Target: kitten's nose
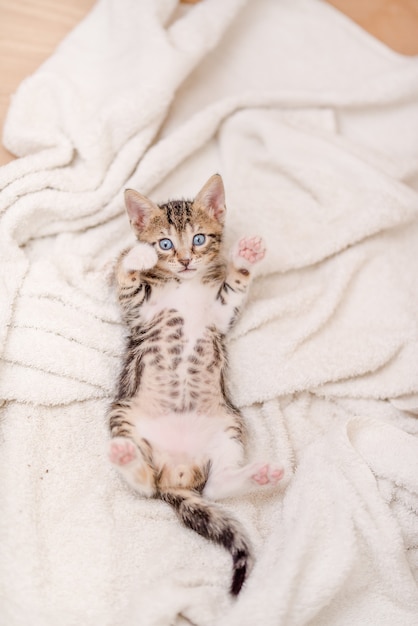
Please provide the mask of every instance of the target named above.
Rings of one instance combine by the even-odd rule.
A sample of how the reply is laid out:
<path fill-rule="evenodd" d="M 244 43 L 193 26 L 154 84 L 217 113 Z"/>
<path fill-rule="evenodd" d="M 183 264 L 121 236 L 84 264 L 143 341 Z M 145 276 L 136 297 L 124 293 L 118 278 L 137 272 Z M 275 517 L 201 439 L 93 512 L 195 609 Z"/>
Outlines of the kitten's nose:
<path fill-rule="evenodd" d="M 185 258 L 183 259 L 179 259 L 179 262 L 186 268 L 187 268 L 190 262 L 190 260 L 189 258 Z"/>

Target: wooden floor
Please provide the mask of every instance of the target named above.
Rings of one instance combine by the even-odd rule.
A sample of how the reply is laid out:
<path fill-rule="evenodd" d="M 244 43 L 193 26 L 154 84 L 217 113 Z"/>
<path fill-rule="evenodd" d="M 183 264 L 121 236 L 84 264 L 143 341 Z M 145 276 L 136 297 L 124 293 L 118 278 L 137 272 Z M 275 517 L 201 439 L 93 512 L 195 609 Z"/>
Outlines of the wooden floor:
<path fill-rule="evenodd" d="M 418 0 L 328 0 L 328 2 L 347 15 L 376 38 L 385 43 L 394 50 L 402 54 L 413 56 L 418 55 Z"/>
<path fill-rule="evenodd" d="M 21 81 L 35 70 L 54 50 L 67 33 L 84 17 L 94 4 L 95 0 L 0 0 L 0 129 L 2 128 L 7 109 L 12 95 Z M 401 54 L 410 55 L 418 55 L 418 0 L 328 0 L 330 4 L 345 13 L 373 35 Z M 9 161 L 14 157 L 0 145 L 0 165 Z"/>

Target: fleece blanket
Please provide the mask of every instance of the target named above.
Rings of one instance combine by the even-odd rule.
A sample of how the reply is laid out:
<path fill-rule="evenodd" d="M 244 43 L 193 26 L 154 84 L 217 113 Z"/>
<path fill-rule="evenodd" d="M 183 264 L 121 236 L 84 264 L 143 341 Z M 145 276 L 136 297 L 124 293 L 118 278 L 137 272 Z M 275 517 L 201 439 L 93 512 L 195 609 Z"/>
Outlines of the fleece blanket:
<path fill-rule="evenodd" d="M 35 74 L 21 85 L 10 106 L 3 141 L 19 158 L 0 170 L 1 349 L 0 526 L 0 623 L 5 626 L 255 626 L 418 625 L 418 281 L 418 60 L 392 52 L 321 0 L 207 0 L 183 9 L 175 0 L 99 0 L 87 17 Z M 234 402 L 241 407 L 249 430 L 248 459 L 267 458 L 283 464 L 287 475 L 279 492 L 227 500 L 223 506 L 242 522 L 254 546 L 256 565 L 237 601 L 229 598 L 230 555 L 180 525 L 169 505 L 140 498 L 125 485 L 108 463 L 106 410 L 116 383 L 125 333 L 108 275 L 118 251 L 134 242 L 123 207 L 123 189 L 133 187 L 159 201 L 194 195 L 213 172 L 222 173 L 227 193 L 227 241 L 251 232 L 264 236 L 268 248 L 245 309 L 230 338 L 230 387 Z"/>

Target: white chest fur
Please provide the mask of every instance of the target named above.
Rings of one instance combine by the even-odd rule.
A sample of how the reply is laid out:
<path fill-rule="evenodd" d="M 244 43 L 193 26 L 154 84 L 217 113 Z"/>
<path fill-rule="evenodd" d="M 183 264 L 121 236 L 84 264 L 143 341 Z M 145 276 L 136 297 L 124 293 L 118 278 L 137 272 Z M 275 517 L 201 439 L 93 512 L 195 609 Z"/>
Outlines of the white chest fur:
<path fill-rule="evenodd" d="M 201 337 L 207 327 L 215 325 L 219 328 L 220 320 L 217 314 L 216 295 L 218 290 L 218 286 L 206 285 L 202 284 L 200 280 L 196 279 L 177 283 L 173 282 L 158 288 L 153 289 L 150 300 L 142 305 L 141 312 L 146 321 L 150 321 L 163 310 L 175 309 L 184 321 L 183 333 L 188 344 L 195 345 L 197 339 Z"/>

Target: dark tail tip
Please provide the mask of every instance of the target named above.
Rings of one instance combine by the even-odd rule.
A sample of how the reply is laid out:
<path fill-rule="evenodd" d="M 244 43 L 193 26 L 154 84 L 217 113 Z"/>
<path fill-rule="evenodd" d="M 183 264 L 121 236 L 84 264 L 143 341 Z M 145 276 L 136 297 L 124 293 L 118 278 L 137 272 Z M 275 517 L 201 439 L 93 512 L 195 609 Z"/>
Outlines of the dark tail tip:
<path fill-rule="evenodd" d="M 230 591 L 231 595 L 236 596 L 238 595 L 247 576 L 248 563 L 248 559 L 249 555 L 247 551 L 243 550 L 239 550 L 233 557 L 233 576 Z"/>
<path fill-rule="evenodd" d="M 193 530 L 203 537 L 207 538 L 224 547 L 230 552 L 233 560 L 233 574 L 230 590 L 230 594 L 237 597 L 251 568 L 252 562 L 251 551 L 246 539 L 238 523 L 220 510 L 217 506 L 204 501 L 200 495 L 184 490 L 173 490 L 160 493 L 160 497 L 174 507 L 179 517 L 185 526 Z"/>

